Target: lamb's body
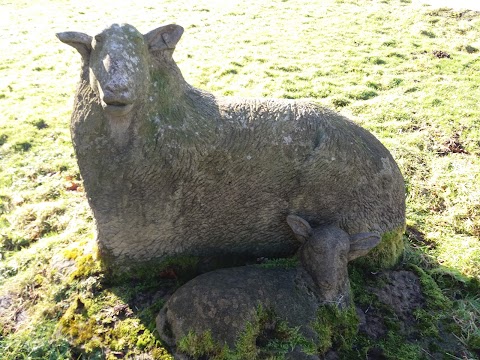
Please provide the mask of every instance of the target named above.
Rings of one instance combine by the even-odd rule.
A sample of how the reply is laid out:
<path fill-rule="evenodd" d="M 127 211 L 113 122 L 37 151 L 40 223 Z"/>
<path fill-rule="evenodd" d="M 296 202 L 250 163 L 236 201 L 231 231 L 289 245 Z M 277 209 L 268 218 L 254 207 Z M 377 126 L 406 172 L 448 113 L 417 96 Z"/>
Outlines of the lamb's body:
<path fill-rule="evenodd" d="M 335 306 L 343 310 L 351 305 L 350 290 L 347 267 L 347 262 L 366 254 L 381 241 L 379 236 L 372 233 L 362 233 L 351 236 L 335 226 L 323 226 L 314 229 L 303 219 L 297 216 L 288 215 L 287 222 L 302 245 L 298 252 L 300 263 L 296 268 L 285 269 L 279 268 L 263 268 L 256 266 L 246 266 L 216 270 L 196 277 L 178 289 L 169 299 L 157 317 L 157 329 L 162 340 L 172 347 L 190 333 L 200 336 L 208 331 L 216 343 L 233 347 L 248 325 L 256 323 L 256 315 L 259 308 L 273 313 L 291 327 L 298 328 L 300 333 L 308 339 L 316 342 L 318 339 L 314 324 L 317 318 L 320 306 L 325 305 Z M 182 359 L 182 354 L 176 354 L 176 358 Z"/>
<path fill-rule="evenodd" d="M 112 48 L 94 46 L 84 58 L 84 67 L 72 120 L 72 136 L 87 194 L 97 222 L 98 238 L 102 251 L 118 262 L 160 259 L 179 254 L 206 255 L 242 254 L 253 256 L 279 256 L 293 253 L 298 246 L 292 239 L 284 220 L 287 214 L 299 214 L 314 225 L 335 223 L 348 232 L 376 231 L 382 234 L 392 231 L 402 233 L 405 219 L 404 184 L 399 169 L 388 151 L 374 136 L 342 116 L 307 102 L 255 99 L 216 98 L 212 95 L 193 88 L 185 82 L 171 57 L 171 49 L 153 51 L 148 33 L 145 42 L 150 41 L 150 55 L 143 46 L 134 55 L 126 76 L 131 77 L 130 70 L 135 73 L 137 86 L 132 109 L 126 114 L 118 115 L 110 111 L 103 101 L 105 90 L 96 91 L 93 82 L 100 89 L 108 88 L 108 77 L 118 77 L 118 71 L 97 74 L 96 63 L 106 55 L 113 59 Z M 114 26 L 101 33 L 124 42 L 133 32 L 129 26 Z M 393 254 L 397 254 L 398 241 L 387 245 Z"/>

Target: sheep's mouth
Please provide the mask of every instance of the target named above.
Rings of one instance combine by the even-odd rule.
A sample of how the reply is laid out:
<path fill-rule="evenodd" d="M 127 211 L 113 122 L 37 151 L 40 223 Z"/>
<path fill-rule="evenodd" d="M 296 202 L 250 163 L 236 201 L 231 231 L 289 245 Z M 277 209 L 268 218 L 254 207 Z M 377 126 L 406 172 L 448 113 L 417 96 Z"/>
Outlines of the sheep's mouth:
<path fill-rule="evenodd" d="M 132 109 L 133 108 L 133 104 L 129 103 L 116 102 L 112 102 L 106 103 L 102 102 L 102 106 L 105 112 L 106 112 L 112 115 L 119 116 L 125 115 L 129 113 Z"/>

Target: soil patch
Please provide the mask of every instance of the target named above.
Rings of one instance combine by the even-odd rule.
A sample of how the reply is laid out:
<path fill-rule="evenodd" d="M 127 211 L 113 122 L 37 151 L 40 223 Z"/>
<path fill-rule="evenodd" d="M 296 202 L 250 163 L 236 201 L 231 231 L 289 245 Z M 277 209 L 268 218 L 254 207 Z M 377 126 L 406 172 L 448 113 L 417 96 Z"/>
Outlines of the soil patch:
<path fill-rule="evenodd" d="M 401 330 L 405 332 L 412 328 L 415 322 L 415 319 L 413 314 L 414 310 L 423 307 L 424 303 L 424 298 L 422 294 L 420 282 L 417 276 L 413 272 L 403 270 L 399 271 L 387 271 L 380 274 L 378 283 L 383 285 L 375 288 L 371 287 L 368 290 L 377 295 L 380 306 L 371 305 L 363 308 L 357 306 L 357 311 L 360 321 L 360 326 L 359 330 L 364 333 L 370 338 L 374 340 L 384 337 L 388 330 L 385 321 L 385 309 L 389 310 L 393 318 L 398 319 L 401 326 Z"/>

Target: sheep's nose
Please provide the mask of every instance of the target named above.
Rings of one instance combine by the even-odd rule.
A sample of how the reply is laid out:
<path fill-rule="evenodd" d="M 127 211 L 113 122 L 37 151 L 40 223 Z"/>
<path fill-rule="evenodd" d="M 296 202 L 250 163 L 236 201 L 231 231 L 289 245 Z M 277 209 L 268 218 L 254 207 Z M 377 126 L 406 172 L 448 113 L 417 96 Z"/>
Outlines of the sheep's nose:
<path fill-rule="evenodd" d="M 113 79 L 106 84 L 105 89 L 107 91 L 113 93 L 124 92 L 128 90 L 127 80 L 115 79 Z"/>
<path fill-rule="evenodd" d="M 127 80 L 115 78 L 106 83 L 102 90 L 103 90 L 103 94 L 102 99 L 106 104 L 117 103 L 121 103 L 125 104 L 133 102 L 132 96 L 129 85 Z"/>
<path fill-rule="evenodd" d="M 107 54 L 103 61 L 105 72 L 104 77 L 104 81 L 101 80 L 98 82 L 103 83 L 102 89 L 103 95 L 102 99 L 105 103 L 118 102 L 130 102 L 132 95 L 130 82 L 131 82 L 129 74 L 121 60 L 117 59 L 113 59 Z"/>

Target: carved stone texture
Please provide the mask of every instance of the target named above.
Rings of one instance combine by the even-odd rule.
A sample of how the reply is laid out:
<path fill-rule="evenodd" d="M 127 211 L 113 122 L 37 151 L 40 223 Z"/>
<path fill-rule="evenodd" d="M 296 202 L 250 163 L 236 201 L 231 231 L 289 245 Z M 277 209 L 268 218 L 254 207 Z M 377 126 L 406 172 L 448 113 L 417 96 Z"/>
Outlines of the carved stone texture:
<path fill-rule="evenodd" d="M 259 307 L 272 310 L 291 327 L 299 327 L 301 333 L 309 340 L 316 341 L 317 336 L 312 324 L 316 318 L 319 306 L 327 303 L 345 309 L 350 303 L 350 287 L 347 269 L 347 262 L 366 254 L 380 242 L 380 237 L 372 233 L 364 233 L 351 236 L 335 226 L 327 226 L 314 229 L 302 218 L 290 215 L 287 219 L 288 224 L 302 244 L 299 250 L 300 266 L 294 269 L 266 268 L 255 266 L 248 266 L 216 270 L 199 276 L 178 289 L 167 302 L 157 318 L 157 329 L 162 339 L 170 346 L 175 346 L 179 340 L 191 332 L 198 335 L 210 330 L 213 339 L 221 345 L 226 344 L 232 348 L 247 324 L 255 321 L 256 312 Z"/>
<path fill-rule="evenodd" d="M 82 57 L 81 79 L 77 89 L 71 124 L 72 138 L 88 199 L 96 220 L 97 236 L 103 258 L 117 265 L 126 265 L 178 255 L 218 256 L 237 255 L 274 257 L 292 255 L 298 248 L 284 220 L 287 214 L 298 214 L 314 225 L 335 224 L 350 234 L 372 230 L 382 235 L 392 232 L 397 236 L 388 236 L 382 254 L 395 258 L 403 246 L 401 236 L 405 222 L 405 195 L 403 178 L 390 153 L 372 134 L 340 115 L 306 101 L 217 97 L 187 84 L 172 57 L 173 51 L 183 32 L 179 25 L 164 26 L 143 35 L 129 24 L 114 24 L 92 38 L 84 33 L 68 32 L 56 34 L 60 40 L 76 48 Z"/>

